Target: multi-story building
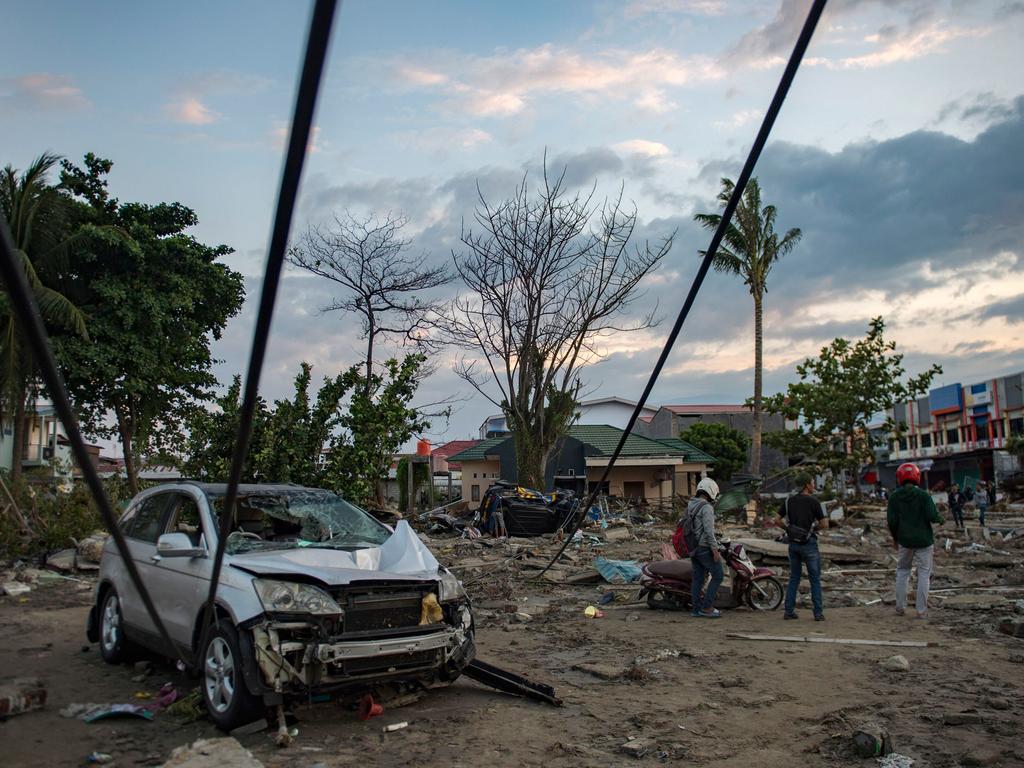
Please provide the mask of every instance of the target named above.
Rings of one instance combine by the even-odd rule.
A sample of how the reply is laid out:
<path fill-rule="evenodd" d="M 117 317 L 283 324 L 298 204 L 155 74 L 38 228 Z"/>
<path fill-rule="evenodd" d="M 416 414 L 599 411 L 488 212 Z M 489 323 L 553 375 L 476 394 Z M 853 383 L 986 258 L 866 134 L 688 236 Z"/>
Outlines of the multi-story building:
<path fill-rule="evenodd" d="M 1003 451 L 1010 436 L 1024 434 L 1024 372 L 971 384 L 954 383 L 931 390 L 928 395 L 906 403 L 897 404 L 890 413 L 893 421 L 904 428 L 890 436 L 888 459 L 880 464 L 883 483 L 893 484 L 895 467 L 906 461 L 915 461 L 925 473 L 928 487 L 936 489 L 954 484 L 972 485 L 978 480 L 998 480 L 1003 468 Z"/>

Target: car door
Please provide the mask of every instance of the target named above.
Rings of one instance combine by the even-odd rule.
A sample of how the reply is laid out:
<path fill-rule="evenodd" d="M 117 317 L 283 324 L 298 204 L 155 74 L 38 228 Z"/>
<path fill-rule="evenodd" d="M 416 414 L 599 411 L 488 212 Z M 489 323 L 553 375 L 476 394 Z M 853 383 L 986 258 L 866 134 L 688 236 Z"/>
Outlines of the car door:
<path fill-rule="evenodd" d="M 136 566 L 142 581 L 154 602 L 157 612 L 162 614 L 162 609 L 154 594 L 154 575 L 153 568 L 157 561 L 156 542 L 164 527 L 171 496 L 165 492 L 160 492 L 145 497 L 140 501 L 125 532 L 129 553 Z M 129 633 L 140 636 L 150 644 L 160 636 L 140 595 L 125 572 L 123 583 L 116 584 L 121 600 L 121 612 Z"/>
<path fill-rule="evenodd" d="M 158 553 L 152 567 L 153 576 L 151 590 L 160 607 L 161 615 L 173 639 L 186 649 L 190 649 L 194 624 L 208 592 L 212 563 L 210 557 L 161 557 Z M 207 542 L 212 540 L 205 532 L 196 498 L 186 492 L 174 492 L 171 496 L 164 525 L 161 533 L 186 533 L 194 546 L 208 549 Z"/>

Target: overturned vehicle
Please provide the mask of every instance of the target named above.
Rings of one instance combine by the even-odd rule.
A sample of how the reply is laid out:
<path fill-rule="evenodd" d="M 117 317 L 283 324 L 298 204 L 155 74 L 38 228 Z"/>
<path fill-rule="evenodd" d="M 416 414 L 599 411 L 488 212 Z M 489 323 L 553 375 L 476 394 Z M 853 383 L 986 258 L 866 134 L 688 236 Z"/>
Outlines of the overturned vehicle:
<path fill-rule="evenodd" d="M 404 520 L 392 530 L 330 491 L 286 485 L 241 485 L 216 599 L 217 615 L 213 623 L 203 622 L 226 485 L 185 482 L 148 489 L 134 498 L 120 523 L 133 559 L 176 648 L 166 648 L 129 577 L 121 557 L 111 540 L 105 547 L 87 633 L 108 663 L 119 663 L 137 646 L 189 659 L 201 678 L 201 688 L 211 719 L 225 731 L 259 718 L 268 706 L 282 704 L 287 698 L 363 692 L 382 684 L 422 687 L 453 682 L 475 658 L 474 623 L 468 599 L 458 580 L 440 565 Z"/>
<path fill-rule="evenodd" d="M 497 536 L 531 537 L 555 532 L 565 527 L 571 520 L 579 505 L 579 500 L 573 491 L 557 489 L 549 493 L 545 493 L 504 481 L 496 481 L 485 493 L 476 512 L 474 523 L 481 531 Z"/>

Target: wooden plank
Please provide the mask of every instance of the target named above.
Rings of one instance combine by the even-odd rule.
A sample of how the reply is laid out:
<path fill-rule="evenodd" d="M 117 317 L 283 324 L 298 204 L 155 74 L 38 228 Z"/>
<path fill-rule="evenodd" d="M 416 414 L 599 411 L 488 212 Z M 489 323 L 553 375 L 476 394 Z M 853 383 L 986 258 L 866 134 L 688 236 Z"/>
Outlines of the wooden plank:
<path fill-rule="evenodd" d="M 788 559 L 788 543 L 765 539 L 749 538 L 740 539 L 731 539 L 732 543 L 742 544 L 749 552 L 773 557 Z M 822 557 L 837 562 L 868 562 L 874 559 L 874 555 L 867 553 L 863 553 L 848 547 L 844 547 L 819 541 L 819 551 Z"/>
<path fill-rule="evenodd" d="M 831 638 L 804 636 L 788 636 L 758 635 L 742 633 L 726 633 L 727 638 L 757 641 L 793 642 L 852 645 L 877 646 L 914 647 L 933 647 L 939 645 L 938 642 L 909 640 L 880 640 Z"/>

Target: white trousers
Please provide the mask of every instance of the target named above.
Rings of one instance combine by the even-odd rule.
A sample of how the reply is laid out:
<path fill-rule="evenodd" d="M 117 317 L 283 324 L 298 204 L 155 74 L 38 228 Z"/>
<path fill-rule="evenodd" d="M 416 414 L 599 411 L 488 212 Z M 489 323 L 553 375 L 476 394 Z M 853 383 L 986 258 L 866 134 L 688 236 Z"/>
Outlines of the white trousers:
<path fill-rule="evenodd" d="M 916 565 L 917 569 L 917 585 L 916 610 L 920 613 L 926 612 L 933 563 L 934 545 L 917 549 L 907 548 L 900 545 L 898 553 L 895 594 L 896 604 L 897 609 L 904 609 L 906 604 L 908 587 L 912 567 Z"/>

